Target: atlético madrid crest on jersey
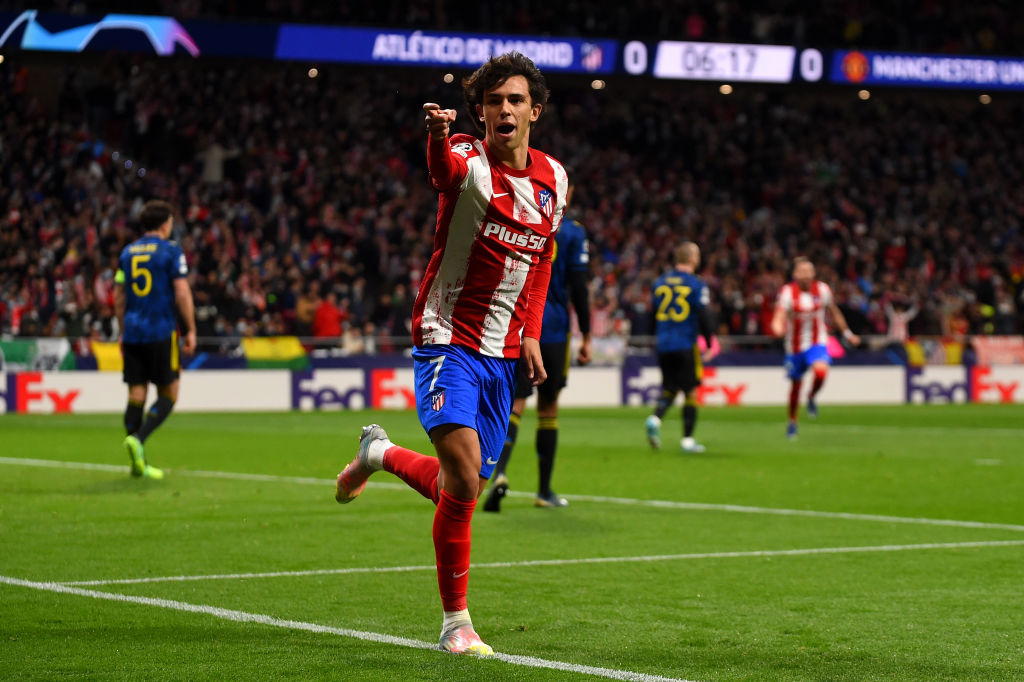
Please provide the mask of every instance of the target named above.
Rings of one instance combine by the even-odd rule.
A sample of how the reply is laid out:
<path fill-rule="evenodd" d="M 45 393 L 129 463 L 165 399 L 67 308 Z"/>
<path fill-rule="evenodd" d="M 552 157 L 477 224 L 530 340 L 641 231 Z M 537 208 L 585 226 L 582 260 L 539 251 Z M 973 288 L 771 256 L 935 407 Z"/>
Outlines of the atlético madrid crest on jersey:
<path fill-rule="evenodd" d="M 445 390 L 441 390 L 431 395 L 431 407 L 433 411 L 438 412 L 442 409 L 445 403 Z"/>
<path fill-rule="evenodd" d="M 553 195 L 551 191 L 545 189 L 538 192 L 538 204 L 541 210 L 549 219 L 553 216 L 554 204 L 552 200 Z"/>

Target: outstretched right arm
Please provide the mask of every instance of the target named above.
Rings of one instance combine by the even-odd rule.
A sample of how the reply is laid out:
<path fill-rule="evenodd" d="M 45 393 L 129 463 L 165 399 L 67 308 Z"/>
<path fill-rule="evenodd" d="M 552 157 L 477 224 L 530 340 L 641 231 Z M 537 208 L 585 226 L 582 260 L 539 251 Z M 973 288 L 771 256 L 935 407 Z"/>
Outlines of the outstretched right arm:
<path fill-rule="evenodd" d="M 435 103 L 424 103 L 426 129 L 429 134 L 427 156 L 428 166 L 432 184 L 438 191 L 446 191 L 455 187 L 464 179 L 468 171 L 465 159 L 452 151 L 448 140 L 450 124 L 456 119 L 456 110 L 443 110 Z"/>

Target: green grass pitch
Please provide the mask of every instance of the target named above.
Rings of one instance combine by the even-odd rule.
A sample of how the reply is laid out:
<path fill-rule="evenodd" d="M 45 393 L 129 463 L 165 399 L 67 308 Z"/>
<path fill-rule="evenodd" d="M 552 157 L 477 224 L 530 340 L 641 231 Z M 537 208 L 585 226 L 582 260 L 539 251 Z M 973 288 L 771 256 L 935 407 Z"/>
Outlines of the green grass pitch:
<path fill-rule="evenodd" d="M 0 679 L 155 679 L 538 680 L 675 678 L 705 682 L 728 680 L 1024 680 L 1024 412 L 1016 406 L 823 407 L 821 419 L 802 422 L 800 440 L 788 442 L 781 408 L 702 409 L 697 435 L 709 448 L 704 455 L 680 454 L 678 409 L 665 418 L 663 450 L 650 451 L 644 437 L 644 409 L 562 410 L 554 488 L 572 503 L 563 510 L 535 509 L 531 497 L 536 484 L 532 413 L 525 417 L 509 471 L 513 492 L 498 515 L 476 512 L 469 597 L 476 628 L 503 659 L 467 660 L 424 648 L 437 639 L 441 616 L 430 533 L 434 507 L 389 474 L 377 474 L 359 500 L 343 507 L 333 501 L 333 477 L 353 456 L 360 424 L 379 420 L 397 443 L 430 451 L 413 412 L 173 415 L 146 445 L 150 461 L 169 473 L 164 481 L 130 479 L 118 416 L 0 416 Z M 352 631 L 382 635 L 383 642 L 356 638 Z"/>

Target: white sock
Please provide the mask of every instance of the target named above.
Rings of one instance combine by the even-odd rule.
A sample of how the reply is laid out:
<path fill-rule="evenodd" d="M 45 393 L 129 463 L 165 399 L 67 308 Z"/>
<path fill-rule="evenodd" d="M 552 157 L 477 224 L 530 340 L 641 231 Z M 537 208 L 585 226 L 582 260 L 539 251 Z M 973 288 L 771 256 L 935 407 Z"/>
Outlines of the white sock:
<path fill-rule="evenodd" d="M 459 611 L 444 611 L 443 615 L 442 634 L 449 632 L 454 629 L 465 626 L 472 627 L 472 622 L 467 608 Z"/>
<path fill-rule="evenodd" d="M 389 439 L 373 440 L 369 446 L 367 452 L 367 463 L 373 470 L 377 471 L 383 469 L 383 458 L 386 451 L 394 445 Z"/>

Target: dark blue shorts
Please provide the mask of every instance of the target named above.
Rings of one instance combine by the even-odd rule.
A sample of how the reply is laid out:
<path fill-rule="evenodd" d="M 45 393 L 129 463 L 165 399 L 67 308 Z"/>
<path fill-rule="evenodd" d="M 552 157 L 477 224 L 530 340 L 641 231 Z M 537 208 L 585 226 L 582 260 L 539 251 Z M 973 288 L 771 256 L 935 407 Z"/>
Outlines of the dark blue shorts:
<path fill-rule="evenodd" d="M 460 346 L 442 345 L 429 345 L 413 350 L 417 412 L 422 425 L 428 434 L 436 427 L 449 424 L 456 424 L 473 428 L 478 434 L 481 452 L 480 477 L 489 478 L 500 456 L 505 440 L 515 384 L 517 360 L 489 357 Z"/>
<path fill-rule="evenodd" d="M 785 361 L 785 367 L 788 378 L 794 381 L 800 379 L 807 370 L 816 362 L 823 361 L 831 365 L 831 359 L 825 344 L 817 344 L 803 351 L 796 353 L 787 355 Z"/>

